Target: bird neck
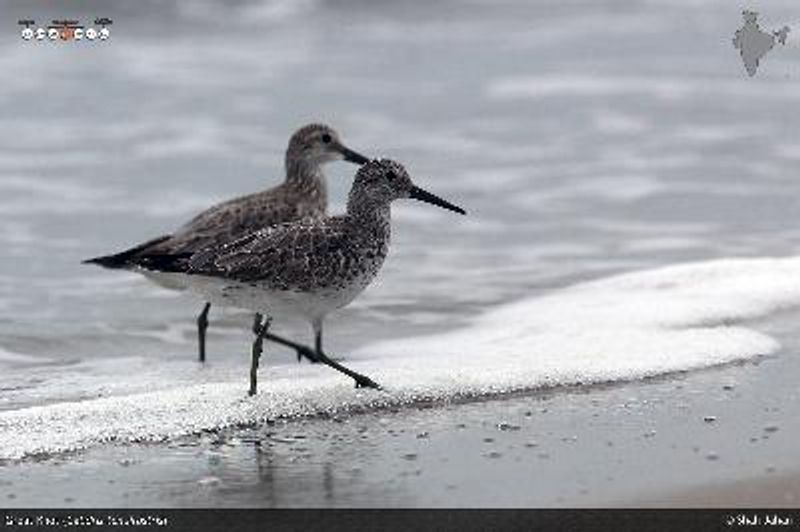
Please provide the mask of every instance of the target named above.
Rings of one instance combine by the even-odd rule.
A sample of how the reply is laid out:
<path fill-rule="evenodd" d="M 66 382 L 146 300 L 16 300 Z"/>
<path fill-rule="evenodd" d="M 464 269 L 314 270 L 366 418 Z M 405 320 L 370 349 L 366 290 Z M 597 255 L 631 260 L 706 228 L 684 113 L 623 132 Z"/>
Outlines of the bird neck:
<path fill-rule="evenodd" d="M 325 177 L 320 164 L 311 162 L 304 158 L 293 157 L 291 153 L 287 153 L 285 164 L 286 172 L 286 177 L 285 184 L 294 191 L 299 193 L 311 200 L 316 199 L 326 206 L 327 202 L 327 189 Z"/>
<path fill-rule="evenodd" d="M 390 202 L 383 199 L 376 199 L 368 196 L 356 188 L 354 188 L 349 195 L 347 207 L 347 215 L 351 225 L 364 231 L 379 235 L 383 238 L 389 239 L 391 217 Z"/>

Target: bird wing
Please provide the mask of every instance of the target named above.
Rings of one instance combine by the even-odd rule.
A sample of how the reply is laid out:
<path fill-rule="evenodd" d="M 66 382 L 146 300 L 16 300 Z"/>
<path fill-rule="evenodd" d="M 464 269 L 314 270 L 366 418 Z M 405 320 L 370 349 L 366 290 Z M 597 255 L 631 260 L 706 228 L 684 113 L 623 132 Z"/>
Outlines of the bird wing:
<path fill-rule="evenodd" d="M 258 282 L 280 290 L 305 290 L 328 283 L 344 263 L 353 260 L 353 249 L 348 244 L 344 226 L 336 217 L 315 222 L 284 224 L 256 232 L 216 249 L 208 248 L 192 256 L 189 262 L 189 273 L 222 277 L 242 282 Z"/>
<path fill-rule="evenodd" d="M 196 251 L 209 246 L 231 241 L 238 236 L 269 226 L 295 220 L 303 215 L 298 206 L 298 202 L 286 197 L 287 195 L 281 187 L 270 190 L 233 199 L 214 206 L 199 214 L 179 229 L 164 247 L 168 247 L 170 252 Z"/>

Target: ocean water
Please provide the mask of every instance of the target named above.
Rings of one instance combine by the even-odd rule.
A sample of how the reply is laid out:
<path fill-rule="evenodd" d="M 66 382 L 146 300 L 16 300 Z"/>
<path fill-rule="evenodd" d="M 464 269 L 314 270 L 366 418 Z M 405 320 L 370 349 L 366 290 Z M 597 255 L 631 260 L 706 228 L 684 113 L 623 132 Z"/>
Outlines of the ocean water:
<path fill-rule="evenodd" d="M 746 322 L 765 319 L 798 303 L 797 268 L 800 145 L 794 136 L 800 115 L 800 54 L 795 37 L 767 54 L 756 77 L 748 78 L 730 39 L 741 22 L 740 7 L 724 2 L 567 2 L 555 6 L 530 2 L 240 2 L 122 5 L 12 2 L 0 6 L 5 20 L 112 17 L 112 38 L 104 43 L 25 43 L 11 26 L 0 34 L 0 65 L 6 73 L 0 92 L 0 419 L 7 436 L 31 436 L 21 448 L 4 443 L 0 458 L 78 447 L 113 437 L 162 437 L 267 417 L 415 400 L 634 378 L 776 353 L 779 344 Z M 197 365 L 194 320 L 201 301 L 155 287 L 139 276 L 80 265 L 81 259 L 121 249 L 169 231 L 212 203 L 279 183 L 286 140 L 294 129 L 310 120 L 331 123 L 356 151 L 403 161 L 418 184 L 468 209 L 464 218 L 407 200 L 393 206 L 393 247 L 379 279 L 354 304 L 328 319 L 325 338 L 329 351 L 380 378 L 393 397 L 371 396 L 329 371 L 295 363 L 291 352 L 270 347 L 262 373 L 262 398 L 242 403 L 247 382 L 251 316 L 212 308 L 208 365 Z M 328 167 L 333 212 L 341 211 L 355 169 L 344 162 Z M 764 2 L 757 6 L 766 29 L 797 21 L 789 2 Z M 32 437 L 39 420 L 51 427 L 76 427 L 73 439 L 59 440 L 54 432 Z M 311 340 L 305 324 L 277 321 L 276 328 L 288 335 Z M 78 423 L 98 412 L 119 419 L 112 434 L 96 423 Z M 467 362 L 452 376 L 446 372 L 462 358 Z M 215 399 L 233 407 L 214 411 Z M 484 372 L 495 361 L 504 371 Z"/>

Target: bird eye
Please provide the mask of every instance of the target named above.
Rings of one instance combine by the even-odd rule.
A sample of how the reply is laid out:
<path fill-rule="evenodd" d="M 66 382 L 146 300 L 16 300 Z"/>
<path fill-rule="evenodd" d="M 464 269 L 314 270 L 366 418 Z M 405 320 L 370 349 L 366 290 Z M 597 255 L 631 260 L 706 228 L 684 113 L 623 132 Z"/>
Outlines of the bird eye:
<path fill-rule="evenodd" d="M 327 144 L 331 142 L 332 140 L 332 139 L 331 135 L 326 133 L 327 134 L 323 134 L 322 139 L 323 142 Z"/>
<path fill-rule="evenodd" d="M 387 178 L 390 180 L 392 180 L 396 179 L 396 175 L 393 171 L 389 171 L 387 174 Z"/>

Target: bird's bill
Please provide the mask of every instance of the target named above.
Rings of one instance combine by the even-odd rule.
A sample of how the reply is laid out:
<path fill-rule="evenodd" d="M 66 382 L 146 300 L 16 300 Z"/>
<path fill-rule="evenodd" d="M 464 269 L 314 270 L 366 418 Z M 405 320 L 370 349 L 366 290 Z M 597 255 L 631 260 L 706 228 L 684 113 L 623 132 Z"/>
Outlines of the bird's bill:
<path fill-rule="evenodd" d="M 338 146 L 338 150 L 342 155 L 344 160 L 355 164 L 362 165 L 370 161 L 370 159 L 342 145 Z"/>
<path fill-rule="evenodd" d="M 414 186 L 410 192 L 409 197 L 413 199 L 431 204 L 463 215 L 467 214 L 465 210 L 437 196 L 418 187 Z"/>

